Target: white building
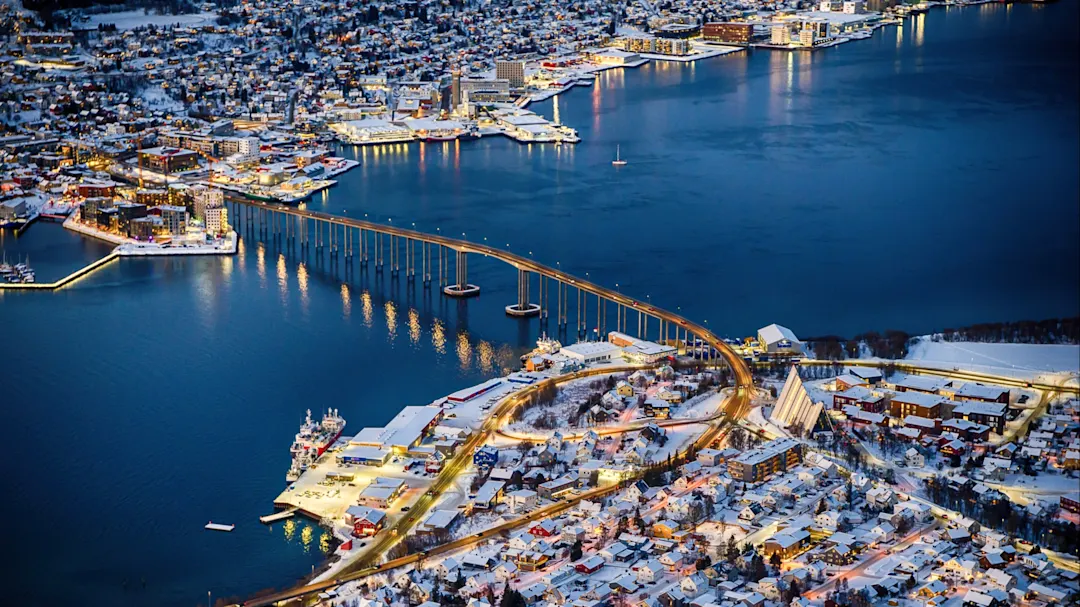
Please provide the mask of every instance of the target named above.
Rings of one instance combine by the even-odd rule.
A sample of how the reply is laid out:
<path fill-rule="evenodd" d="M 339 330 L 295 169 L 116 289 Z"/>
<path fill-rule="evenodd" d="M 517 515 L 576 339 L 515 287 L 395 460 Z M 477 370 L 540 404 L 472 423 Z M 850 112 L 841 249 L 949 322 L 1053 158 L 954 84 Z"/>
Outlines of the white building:
<path fill-rule="evenodd" d="M 507 494 L 505 501 L 508 505 L 511 514 L 518 514 L 523 513 L 536 507 L 538 500 L 537 492 L 525 489 L 521 489 Z"/>
<path fill-rule="evenodd" d="M 565 346 L 560 350 L 560 354 L 584 364 L 605 363 L 610 361 L 621 353 L 621 348 L 609 342 L 580 342 L 569 346 Z"/>
<path fill-rule="evenodd" d="M 772 25 L 770 42 L 775 45 L 789 45 L 791 42 L 791 31 L 789 26 L 785 24 Z"/>
<path fill-rule="evenodd" d="M 228 218 L 228 212 L 226 206 L 216 206 L 214 207 L 207 207 L 204 212 L 204 222 L 207 234 L 222 234 L 229 231 Z"/>
<path fill-rule="evenodd" d="M 815 403 L 810 397 L 797 371 L 797 367 L 793 364 L 769 420 L 774 423 L 797 434 L 806 431 L 812 430 L 824 406 L 821 402 Z"/>
<path fill-rule="evenodd" d="M 801 354 L 803 351 L 803 344 L 790 329 L 776 324 L 772 324 L 758 330 L 758 342 L 765 352 L 772 353 Z"/>

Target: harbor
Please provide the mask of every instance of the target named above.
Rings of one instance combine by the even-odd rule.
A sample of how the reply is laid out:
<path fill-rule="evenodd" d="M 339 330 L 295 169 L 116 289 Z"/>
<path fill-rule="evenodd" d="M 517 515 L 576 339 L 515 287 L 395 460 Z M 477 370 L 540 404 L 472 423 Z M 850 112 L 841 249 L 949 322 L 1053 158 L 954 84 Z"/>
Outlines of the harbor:
<path fill-rule="evenodd" d="M 1073 111 L 1031 102 L 1060 94 L 1061 78 L 1048 81 L 1031 74 L 1030 62 L 1046 60 L 1039 41 L 1054 39 L 1064 2 L 1040 10 L 1014 4 L 1004 28 L 1005 7 L 928 13 L 924 38 L 890 27 L 838 54 L 749 53 L 687 65 L 661 61 L 610 74 L 593 88 L 575 87 L 558 99 L 562 120 L 578 129 L 583 143 L 558 150 L 487 136 L 460 147 L 474 154 L 466 160 L 452 145 L 427 145 L 426 155 L 372 154 L 308 206 L 360 216 L 370 213 L 481 241 L 503 232 L 514 250 L 624 284 L 622 289 L 670 303 L 723 329 L 752 327 L 760 317 L 783 314 L 807 333 L 848 335 L 874 328 L 930 329 L 1001 317 L 1025 318 L 1066 313 L 1044 308 L 1045 298 L 1005 297 L 999 273 L 1021 267 L 1037 283 L 1054 286 L 1062 260 L 1073 260 L 1070 242 L 1019 232 L 1009 260 L 994 255 L 985 236 L 936 229 L 1004 213 L 1018 200 L 1029 200 L 1052 228 L 1070 217 L 1060 201 L 1074 200 L 1075 147 L 1033 137 L 1041 124 L 1073 121 Z M 62 528 L 63 502 L 47 500 L 28 510 L 9 503 L 6 513 L 23 521 L 10 540 L 23 548 L 11 601 L 59 603 L 77 594 L 92 606 L 130 602 L 191 606 L 211 586 L 217 596 L 242 596 L 286 584 L 324 561 L 319 530 L 303 515 L 263 526 L 290 463 L 288 447 L 309 403 L 314 413 L 333 405 L 348 419 L 347 435 L 390 421 L 403 403 L 417 404 L 502 375 L 504 364 L 532 348 L 537 321 L 506 322 L 503 307 L 514 299 L 515 281 L 474 268 L 485 295 L 459 307 L 398 281 L 322 266 L 253 239 L 243 239 L 236 255 L 173 262 L 167 259 L 123 261 L 61 295 L 4 296 L 4 313 L 15 319 L 8 339 L 46 351 L 123 352 L 107 365 L 71 365 L 61 386 L 22 347 L 5 350 L 3 364 L 26 375 L 12 386 L 5 421 L 12 427 L 40 427 L 43 432 L 14 437 L 20 450 L 43 440 L 76 449 L 79 459 L 46 449 L 35 466 L 12 468 L 13 490 L 28 494 L 49 492 L 47 480 L 63 476 L 95 517 L 94 529 Z M 8 259 L 29 257 L 42 283 L 101 256 L 102 245 L 40 221 L 18 242 L 6 231 Z M 896 289 L 890 310 L 871 314 L 858 299 L 836 298 L 836 283 L 821 273 L 835 264 L 865 276 L 885 268 L 950 288 L 936 292 L 937 321 L 919 310 L 924 291 Z M 822 272 L 798 271 L 774 246 L 737 247 L 751 233 L 811 246 Z M 673 243 L 633 235 L 679 210 L 686 236 Z M 200 385 L 197 392 L 163 390 L 175 369 L 141 362 L 167 355 Z M 978 101 L 957 93 L 955 82 L 942 78 L 954 64 L 987 88 Z M 895 232 L 919 244 L 897 262 L 887 260 L 880 243 Z M 723 280 L 702 281 L 699 269 L 683 267 L 687 257 L 723 263 Z M 923 158 L 925 179 L 897 179 L 897 158 Z M 706 204 L 724 204 L 724 221 L 692 222 L 685 218 Z M 966 195 L 955 197 L 928 185 L 965 175 Z M 917 87 L 882 84 L 882 68 L 929 84 Z M 827 206 L 805 202 L 810 182 L 835 192 Z M 999 42 L 1024 23 L 1040 33 L 1020 36 L 1022 54 Z M 232 395 L 211 414 L 191 414 L 210 394 Z M 54 402 L 56 417 L 43 427 L 33 403 Z M 960 275 L 940 262 L 945 249 L 972 269 Z M 884 98 L 895 104 L 896 122 L 876 123 Z M 209 519 L 238 525 L 231 534 L 203 531 Z M 811 113 L 816 121 L 808 127 L 790 130 L 787 119 Z M 769 286 L 730 297 L 732 285 L 759 285 L 765 275 Z M 153 340 L 131 340 L 135 323 L 153 329 Z M 985 136 L 985 147 L 957 143 L 975 131 Z M 551 120 L 553 99 L 528 106 Z M 51 570 L 70 577 L 65 589 L 49 584 Z M 1001 84 L 1019 76 L 1031 84 L 1024 92 Z M 773 286 L 801 294 L 800 306 L 777 294 Z M 619 143 L 627 171 L 610 166 Z M 86 322 L 92 312 L 94 331 L 60 330 Z M 134 598 L 130 588 L 144 576 L 148 589 Z M 533 208 L 527 232 L 516 213 Z M 72 542 L 84 547 L 76 554 L 54 548 Z M 604 226 L 572 239 L 581 226 Z M 988 114 L 986 98 L 1002 99 Z"/>

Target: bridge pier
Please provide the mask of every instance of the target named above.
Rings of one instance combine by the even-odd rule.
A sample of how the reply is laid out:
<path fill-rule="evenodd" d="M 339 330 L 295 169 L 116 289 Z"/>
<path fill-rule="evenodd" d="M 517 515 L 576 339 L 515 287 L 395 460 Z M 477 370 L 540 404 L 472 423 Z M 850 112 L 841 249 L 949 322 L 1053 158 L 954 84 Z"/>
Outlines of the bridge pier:
<path fill-rule="evenodd" d="M 445 286 L 442 290 L 445 295 L 457 298 L 464 298 L 473 297 L 479 295 L 480 289 L 478 286 L 468 283 L 467 274 L 467 254 L 463 251 L 456 251 L 456 273 L 457 283 Z"/>
<path fill-rule="evenodd" d="M 541 314 L 541 306 L 537 304 L 529 302 L 529 291 L 530 281 L 529 272 L 520 268 L 518 271 L 518 294 L 517 303 L 505 307 L 506 314 L 510 316 L 521 318 L 535 316 Z"/>

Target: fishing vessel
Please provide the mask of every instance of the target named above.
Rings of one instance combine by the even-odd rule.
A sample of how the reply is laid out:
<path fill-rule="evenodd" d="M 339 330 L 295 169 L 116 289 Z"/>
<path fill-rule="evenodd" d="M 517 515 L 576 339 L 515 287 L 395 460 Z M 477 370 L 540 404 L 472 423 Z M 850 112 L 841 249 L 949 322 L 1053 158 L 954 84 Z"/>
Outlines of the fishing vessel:
<path fill-rule="evenodd" d="M 310 408 L 306 413 L 305 419 L 290 448 L 292 456 L 292 463 L 286 475 L 287 482 L 293 482 L 299 478 L 300 474 L 313 464 L 316 459 L 339 439 L 347 422 L 339 415 L 337 409 L 328 409 L 318 423 L 312 420 Z"/>
<path fill-rule="evenodd" d="M 549 338 L 545 331 L 536 342 L 536 348 L 528 353 L 524 354 L 521 358 L 522 361 L 526 361 L 531 358 L 537 356 L 554 354 L 558 352 L 562 349 L 562 344 L 557 340 Z"/>
<path fill-rule="evenodd" d="M 620 146 L 617 145 L 617 149 L 616 158 L 612 162 L 612 166 L 623 166 L 627 164 L 626 160 L 621 159 L 620 152 Z"/>

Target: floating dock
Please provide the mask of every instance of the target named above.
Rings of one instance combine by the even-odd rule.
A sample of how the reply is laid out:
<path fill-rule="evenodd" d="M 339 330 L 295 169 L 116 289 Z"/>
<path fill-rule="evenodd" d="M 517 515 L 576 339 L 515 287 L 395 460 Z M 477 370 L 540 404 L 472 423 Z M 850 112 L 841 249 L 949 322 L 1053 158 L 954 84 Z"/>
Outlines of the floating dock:
<path fill-rule="evenodd" d="M 205 525 L 205 529 L 210 530 L 229 532 L 233 531 L 235 528 L 235 524 L 221 524 L 209 522 Z"/>
<path fill-rule="evenodd" d="M 262 523 L 267 524 L 293 517 L 299 509 L 295 507 L 293 507 L 288 509 L 268 515 L 262 516 L 259 519 Z"/>

